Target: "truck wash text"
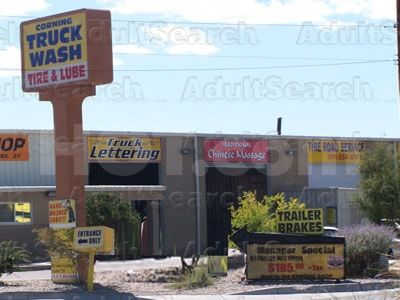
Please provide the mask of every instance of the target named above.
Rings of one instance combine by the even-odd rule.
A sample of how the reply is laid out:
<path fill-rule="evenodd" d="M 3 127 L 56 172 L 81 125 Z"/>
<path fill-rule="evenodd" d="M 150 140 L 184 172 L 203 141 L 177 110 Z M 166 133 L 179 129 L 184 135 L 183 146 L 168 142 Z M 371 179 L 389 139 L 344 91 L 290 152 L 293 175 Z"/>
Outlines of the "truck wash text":
<path fill-rule="evenodd" d="M 37 67 L 54 64 L 74 61 L 82 59 L 82 45 L 76 42 L 82 41 L 81 31 L 82 25 L 72 25 L 72 17 L 61 19 L 55 21 L 38 24 L 35 28 L 38 32 L 26 36 L 26 43 L 28 43 L 30 64 L 33 67 Z M 47 47 L 59 45 L 57 48 L 49 48 Z M 76 43 L 71 45 L 70 43 Z"/>

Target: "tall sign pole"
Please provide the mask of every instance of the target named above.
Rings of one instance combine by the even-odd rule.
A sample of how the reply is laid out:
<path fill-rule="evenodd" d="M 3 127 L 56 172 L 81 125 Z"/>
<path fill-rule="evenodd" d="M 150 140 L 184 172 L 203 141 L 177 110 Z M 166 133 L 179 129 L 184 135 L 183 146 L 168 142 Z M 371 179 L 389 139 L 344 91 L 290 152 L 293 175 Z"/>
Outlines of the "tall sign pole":
<path fill-rule="evenodd" d="M 21 37 L 22 89 L 26 92 L 38 92 L 40 101 L 49 101 L 53 104 L 54 120 L 55 156 L 56 174 L 56 198 L 61 200 L 70 198 L 76 201 L 76 225 L 80 227 L 86 226 L 85 194 L 86 171 L 84 155 L 84 141 L 82 125 L 82 104 L 86 97 L 95 95 L 95 89 L 96 85 L 111 83 L 113 79 L 112 60 L 111 17 L 110 11 L 82 9 L 23 22 L 20 27 Z M 78 270 L 81 281 L 86 281 L 87 271 L 87 258 L 78 260 Z"/>
<path fill-rule="evenodd" d="M 397 35 L 397 56 L 398 74 L 398 84 L 399 94 L 400 92 L 400 27 L 399 29 L 400 21 L 400 0 L 396 0 L 396 26 L 395 24 Z"/>

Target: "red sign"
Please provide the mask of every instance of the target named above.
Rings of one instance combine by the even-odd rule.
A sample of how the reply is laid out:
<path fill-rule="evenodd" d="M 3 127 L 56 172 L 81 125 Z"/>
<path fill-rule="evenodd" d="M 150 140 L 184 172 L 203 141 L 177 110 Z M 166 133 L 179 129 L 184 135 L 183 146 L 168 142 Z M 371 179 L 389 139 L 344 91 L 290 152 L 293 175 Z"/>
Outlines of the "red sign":
<path fill-rule="evenodd" d="M 268 163 L 269 159 L 268 142 L 264 140 L 253 140 L 231 139 L 206 139 L 203 144 L 204 156 L 204 160 L 210 162 L 241 162 L 264 163 Z"/>

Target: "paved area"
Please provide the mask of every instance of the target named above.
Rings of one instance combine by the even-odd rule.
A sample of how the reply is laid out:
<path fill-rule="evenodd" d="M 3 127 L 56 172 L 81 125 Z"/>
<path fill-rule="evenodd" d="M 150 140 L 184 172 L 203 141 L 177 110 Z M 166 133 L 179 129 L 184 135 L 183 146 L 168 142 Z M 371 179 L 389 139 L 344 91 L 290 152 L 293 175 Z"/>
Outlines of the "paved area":
<path fill-rule="evenodd" d="M 222 295 L 213 295 L 191 296 L 187 295 L 165 296 L 156 296 L 136 297 L 132 294 L 114 293 L 59 293 L 6 293 L 0 294 L 0 300 L 42 300 L 46 299 L 69 300 L 134 300 L 138 299 L 155 300 L 235 300 L 282 300 L 286 299 L 303 300 L 378 300 L 392 300 L 400 298 L 400 289 L 394 290 L 387 290 L 368 292 L 344 293 L 317 294 L 277 295 L 260 295 L 244 296 Z"/>
<path fill-rule="evenodd" d="M 158 259 L 143 259 L 137 260 L 115 261 L 96 261 L 95 266 L 95 272 L 100 272 L 116 270 L 129 270 L 138 271 L 147 269 L 162 268 L 177 267 L 181 267 L 180 257 L 170 257 L 172 258 Z M 39 270 L 37 271 L 33 271 L 15 272 L 11 274 L 6 274 L 1 277 L 2 281 L 34 280 L 51 280 L 51 270 Z M 50 267 L 50 263 L 46 264 Z M 43 267 L 43 263 L 39 266 Z M 190 262 L 190 259 L 186 261 Z"/>

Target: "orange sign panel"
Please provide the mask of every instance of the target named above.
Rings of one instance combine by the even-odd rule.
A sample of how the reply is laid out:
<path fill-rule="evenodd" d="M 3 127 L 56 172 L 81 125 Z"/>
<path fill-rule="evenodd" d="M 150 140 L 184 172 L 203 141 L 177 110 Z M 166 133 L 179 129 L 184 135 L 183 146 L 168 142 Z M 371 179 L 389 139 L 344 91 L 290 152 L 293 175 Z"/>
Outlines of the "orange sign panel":
<path fill-rule="evenodd" d="M 28 135 L 18 135 L 0 134 L 0 161 L 29 161 L 29 139 Z"/>

